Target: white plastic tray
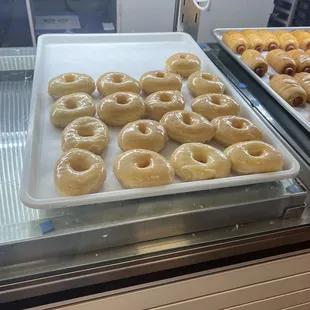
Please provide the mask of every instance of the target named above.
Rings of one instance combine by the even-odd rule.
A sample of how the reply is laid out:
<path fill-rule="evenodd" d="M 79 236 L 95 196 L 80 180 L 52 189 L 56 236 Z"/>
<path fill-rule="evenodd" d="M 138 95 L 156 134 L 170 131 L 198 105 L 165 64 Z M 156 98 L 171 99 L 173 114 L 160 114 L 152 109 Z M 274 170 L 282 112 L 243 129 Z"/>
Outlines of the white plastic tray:
<path fill-rule="evenodd" d="M 213 36 L 219 43 L 232 57 L 238 61 L 240 65 L 270 93 L 299 123 L 306 129 L 310 132 L 310 121 L 309 117 L 310 111 L 310 103 L 306 104 L 302 107 L 293 107 L 290 105 L 275 92 L 270 86 L 269 79 L 269 75 L 267 74 L 262 78 L 258 76 L 241 60 L 241 56 L 234 53 L 223 43 L 222 38 L 223 34 L 227 31 L 233 30 L 240 31 L 244 30 L 245 28 L 219 28 L 213 30 Z M 248 29 L 265 29 L 272 32 L 280 29 L 281 30 L 291 31 L 296 29 L 301 30 L 310 30 L 310 27 L 283 27 L 279 28 L 273 27 L 268 28 L 246 28 Z M 271 74 L 278 74 L 270 65 L 268 71 Z M 267 52 L 263 51 L 261 55 L 266 56 Z"/>
<path fill-rule="evenodd" d="M 28 137 L 21 187 L 21 199 L 24 204 L 33 208 L 48 208 L 65 207 L 162 195 L 227 187 L 272 181 L 295 176 L 299 171 L 299 164 L 252 110 L 228 81 L 209 59 L 189 35 L 182 33 L 158 33 L 154 34 L 64 35 L 44 35 L 39 37 L 32 97 L 32 104 Z M 64 72 L 80 72 L 89 74 L 96 80 L 103 72 L 118 71 L 126 73 L 137 79 L 146 71 L 164 69 L 166 58 L 177 52 L 192 52 L 202 59 L 202 70 L 214 73 L 220 77 L 227 86 L 227 94 L 233 96 L 241 106 L 241 115 L 253 121 L 264 133 L 265 141 L 272 144 L 280 150 L 284 157 L 284 170 L 279 172 L 244 176 L 235 176 L 219 179 L 184 183 L 175 178 L 175 183 L 170 185 L 143 189 L 123 189 L 114 176 L 112 169 L 112 164 L 116 156 L 121 153 L 117 143 L 117 136 L 120 129 L 110 127 L 111 140 L 107 150 L 102 154 L 107 170 L 107 178 L 101 192 L 94 194 L 72 197 L 62 197 L 57 193 L 53 179 L 53 172 L 56 161 L 62 154 L 60 142 L 61 130 L 53 127 L 49 120 L 49 112 L 53 99 L 47 95 L 47 84 L 51 78 Z M 179 144 L 170 141 L 162 152 L 165 157 L 169 159 L 172 152 Z M 191 96 L 188 94 L 185 79 L 182 91 L 187 99 L 186 109 L 190 109 Z M 96 104 L 99 100 L 99 94 L 94 92 Z"/>

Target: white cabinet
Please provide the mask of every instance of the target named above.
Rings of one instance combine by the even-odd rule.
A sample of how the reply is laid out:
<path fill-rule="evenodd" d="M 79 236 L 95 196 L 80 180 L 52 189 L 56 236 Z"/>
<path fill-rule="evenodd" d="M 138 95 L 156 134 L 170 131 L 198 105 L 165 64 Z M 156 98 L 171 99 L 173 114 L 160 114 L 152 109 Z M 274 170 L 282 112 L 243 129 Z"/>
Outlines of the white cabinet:
<path fill-rule="evenodd" d="M 238 268 L 208 275 L 202 273 L 193 275 L 191 279 L 175 279 L 170 283 L 156 283 L 146 288 L 136 287 L 130 292 L 116 292 L 109 296 L 98 295 L 89 301 L 75 301 L 75 305 L 67 305 L 60 309 L 67 310 L 99 310 L 103 309 L 132 310 L 188 310 L 192 309 L 199 310 L 302 310 L 310 310 L 310 253 L 298 256 L 261 263 L 246 267 Z"/>
<path fill-rule="evenodd" d="M 175 4 L 175 0 L 117 0 L 117 26 L 118 32 L 126 33 L 135 32 L 168 32 L 172 31 L 173 27 L 173 20 Z"/>

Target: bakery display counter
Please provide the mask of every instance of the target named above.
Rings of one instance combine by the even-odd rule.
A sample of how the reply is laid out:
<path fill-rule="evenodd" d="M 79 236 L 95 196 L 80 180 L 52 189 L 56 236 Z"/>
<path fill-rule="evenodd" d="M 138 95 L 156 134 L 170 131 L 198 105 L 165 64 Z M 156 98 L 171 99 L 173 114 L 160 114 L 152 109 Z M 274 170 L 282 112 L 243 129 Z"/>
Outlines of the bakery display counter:
<path fill-rule="evenodd" d="M 302 168 L 297 178 L 258 184 L 187 193 L 76 207 L 40 210 L 27 208 L 21 202 L 19 196 L 20 174 L 22 170 L 27 132 L 31 91 L 34 71 L 35 49 L 1 49 L 0 54 L 0 176 L 0 300 L 4 302 L 61 291 L 65 280 L 67 289 L 115 280 L 217 259 L 310 240 L 310 225 L 309 196 L 307 192 L 310 187 L 310 146 L 308 133 L 224 51 L 217 44 L 202 45 L 203 50 L 216 66 L 234 85 L 236 89 L 262 121 L 292 153 Z"/>

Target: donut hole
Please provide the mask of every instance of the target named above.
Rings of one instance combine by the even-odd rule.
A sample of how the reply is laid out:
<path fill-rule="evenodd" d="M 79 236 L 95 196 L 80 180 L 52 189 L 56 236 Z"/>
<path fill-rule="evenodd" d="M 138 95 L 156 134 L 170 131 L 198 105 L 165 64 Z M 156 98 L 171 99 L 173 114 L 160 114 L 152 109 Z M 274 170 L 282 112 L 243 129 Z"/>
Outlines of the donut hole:
<path fill-rule="evenodd" d="M 118 95 L 116 98 L 116 102 L 119 104 L 125 104 L 129 103 L 129 99 L 128 96 L 124 95 Z"/>
<path fill-rule="evenodd" d="M 206 164 L 208 160 L 206 156 L 203 154 L 198 153 L 194 153 L 193 155 L 193 159 L 198 162 L 204 164 Z"/>
<path fill-rule="evenodd" d="M 166 73 L 161 71 L 159 71 L 155 73 L 155 76 L 158 78 L 165 78 L 166 77 Z"/>
<path fill-rule="evenodd" d="M 85 160 L 80 159 L 76 159 L 76 160 L 73 161 L 73 160 L 70 161 L 70 165 L 72 169 L 79 172 L 86 171 L 91 167 L 90 163 L 88 161 L 84 159 Z"/>
<path fill-rule="evenodd" d="M 170 102 L 172 100 L 172 96 L 170 94 L 166 93 L 161 93 L 159 97 L 159 100 L 163 102 Z"/>
<path fill-rule="evenodd" d="M 192 120 L 189 114 L 183 114 L 182 117 L 183 123 L 190 126 L 191 124 L 192 126 Z"/>
<path fill-rule="evenodd" d="M 94 135 L 93 128 L 89 127 L 81 127 L 80 129 L 79 127 L 77 132 L 79 136 L 84 137 L 89 137 Z"/>
<path fill-rule="evenodd" d="M 138 129 L 140 133 L 144 134 L 148 134 L 148 130 L 149 131 L 146 125 L 142 123 L 139 123 L 138 125 Z"/>
<path fill-rule="evenodd" d="M 211 79 L 212 81 L 212 76 L 209 75 L 211 74 L 206 73 L 202 73 L 201 78 L 202 76 L 202 79 L 210 81 Z"/>
<path fill-rule="evenodd" d="M 249 155 L 250 155 L 254 157 L 258 157 L 262 156 L 265 152 L 264 150 L 256 149 L 251 149 L 248 151 Z"/>
<path fill-rule="evenodd" d="M 67 109 L 73 109 L 77 108 L 76 100 L 72 99 L 74 98 L 69 98 L 69 99 L 65 101 L 65 105 Z"/>
<path fill-rule="evenodd" d="M 151 165 L 151 161 L 149 157 L 147 158 L 142 159 L 138 164 L 137 163 L 138 168 L 143 169 L 149 167 Z"/>
<path fill-rule="evenodd" d="M 69 83 L 74 82 L 76 78 L 75 75 L 71 74 L 68 74 L 64 76 L 64 78 L 65 82 Z"/>
<path fill-rule="evenodd" d="M 187 57 L 187 55 L 186 54 L 183 54 L 179 55 L 179 58 L 182 59 L 186 59 Z"/>
<path fill-rule="evenodd" d="M 119 83 L 123 82 L 124 78 L 124 76 L 119 74 L 116 74 L 112 76 L 112 79 L 113 83 Z"/>
<path fill-rule="evenodd" d="M 237 129 L 244 129 L 248 126 L 247 125 L 245 122 L 238 120 L 232 120 L 231 124 L 233 125 L 231 126 Z"/>

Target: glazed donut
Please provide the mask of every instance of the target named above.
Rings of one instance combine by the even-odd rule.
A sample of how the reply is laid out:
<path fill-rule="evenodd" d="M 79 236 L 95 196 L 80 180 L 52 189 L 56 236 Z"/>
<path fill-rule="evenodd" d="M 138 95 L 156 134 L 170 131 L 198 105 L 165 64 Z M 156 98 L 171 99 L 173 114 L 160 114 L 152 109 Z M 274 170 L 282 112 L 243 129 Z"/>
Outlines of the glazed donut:
<path fill-rule="evenodd" d="M 141 96 L 135 93 L 123 92 L 119 92 L 110 95 L 102 99 L 99 103 L 97 107 L 97 111 L 99 116 L 104 123 L 113 126 L 123 126 L 128 123 L 141 118 L 145 115 L 146 111 L 144 101 Z"/>
<path fill-rule="evenodd" d="M 192 101 L 191 106 L 192 110 L 208 119 L 210 121 L 217 117 L 221 116 L 232 115 L 239 115 L 240 111 L 240 105 L 232 98 L 226 95 L 220 94 L 207 94 L 199 96 Z"/>
<path fill-rule="evenodd" d="M 172 166 L 175 170 L 176 175 L 180 177 L 184 181 L 193 181 L 211 179 L 217 178 L 221 178 L 225 177 L 229 175 L 231 170 L 231 164 L 224 154 L 215 148 L 211 146 L 205 144 L 199 143 L 187 143 L 178 147 L 173 153 L 171 157 L 170 162 Z"/>
<path fill-rule="evenodd" d="M 85 93 L 73 93 L 73 94 L 63 96 L 63 97 L 59 98 L 56 102 L 52 104 L 50 112 L 50 120 L 52 124 L 56 127 L 64 128 L 71 122 L 76 119 L 80 117 L 87 116 L 94 116 L 96 112 L 96 107 L 93 100 L 91 96 Z"/>
<path fill-rule="evenodd" d="M 280 152 L 274 147 L 266 143 L 259 141 L 250 141 L 246 142 L 242 142 L 232 145 L 225 150 L 224 153 L 228 158 L 231 162 L 232 166 L 232 171 L 238 174 L 252 174 L 259 173 L 272 172 L 279 171 L 283 169 L 283 158 Z"/>
<path fill-rule="evenodd" d="M 107 146 L 109 142 L 109 131 L 107 126 L 99 120 L 93 117 L 80 117 L 71 122 L 64 130 L 61 137 L 62 150 L 65 152 L 71 149 L 75 148 L 84 149 L 89 151 L 95 154 L 100 155 Z"/>
<path fill-rule="evenodd" d="M 151 119 L 157 120 L 159 121 L 165 113 L 175 110 L 183 110 L 185 106 L 185 99 L 183 95 L 178 91 L 159 91 L 148 96 L 145 101 L 147 117 Z"/>
<path fill-rule="evenodd" d="M 214 129 L 211 123 L 206 119 L 202 116 L 196 113 L 187 111 L 179 110 L 181 111 L 172 111 L 165 114 L 160 121 L 160 122 L 165 128 L 170 139 L 182 143 L 195 142 L 199 142 L 204 143 L 212 139 L 214 135 Z"/>
<path fill-rule="evenodd" d="M 167 71 L 175 73 L 180 75 L 184 77 L 188 77 L 189 76 L 193 73 L 197 71 L 200 71 L 201 67 L 201 62 L 199 58 L 195 55 L 190 53 L 176 53 L 168 58 L 166 62 L 166 65 Z"/>
<path fill-rule="evenodd" d="M 124 151 L 135 149 L 145 149 L 150 150 L 155 152 L 159 152 L 165 145 L 167 141 L 167 134 L 165 129 L 159 122 L 150 120 L 139 120 L 130 123 L 123 127 L 119 134 L 118 139 L 118 144 L 120 148 Z"/>
<path fill-rule="evenodd" d="M 223 82 L 222 82 L 220 78 L 213 74 L 204 72 L 199 72 L 199 71 L 190 75 L 187 82 L 190 93 L 195 97 L 205 94 L 210 93 L 218 93 L 223 94 L 225 90 L 225 86 Z"/>
<path fill-rule="evenodd" d="M 104 74 L 99 77 L 96 84 L 98 90 L 102 96 L 107 96 L 116 92 L 130 92 L 139 94 L 140 92 L 140 86 L 138 82 L 138 81 L 126 74 L 118 72 L 109 72 Z"/>
<path fill-rule="evenodd" d="M 140 85 L 144 93 L 148 95 L 158 91 L 165 90 L 176 90 L 180 91 L 182 87 L 182 80 L 181 76 L 170 72 L 168 72 L 157 70 L 159 71 L 150 71 L 143 74 L 140 78 Z"/>
<path fill-rule="evenodd" d="M 263 136 L 260 130 L 252 123 L 248 120 L 244 118 L 236 116 L 222 116 L 212 120 L 212 124 L 214 125 L 215 134 L 214 137 L 215 141 L 224 146 L 229 146 L 236 143 L 245 141 L 256 140 L 262 140 Z"/>
<path fill-rule="evenodd" d="M 70 150 L 62 155 L 60 159 L 57 161 L 54 172 L 54 182 L 59 193 L 64 196 L 72 196 L 83 195 L 98 192 L 100 189 L 106 178 L 106 170 L 104 166 L 104 163 L 101 157 L 89 151 L 75 148 Z"/>
<path fill-rule="evenodd" d="M 118 156 L 114 162 L 113 167 L 113 171 L 117 179 L 124 188 L 140 188 L 158 186 L 171 184 L 174 179 L 174 170 L 167 159 L 157 153 L 149 150 L 139 149 L 135 149 L 123 153 Z"/>
<path fill-rule="evenodd" d="M 67 95 L 78 92 L 83 92 L 90 95 L 95 91 L 96 87 L 94 80 L 89 75 L 80 73 L 65 73 L 51 79 L 48 83 L 48 94 L 56 99 L 61 97 Z"/>

